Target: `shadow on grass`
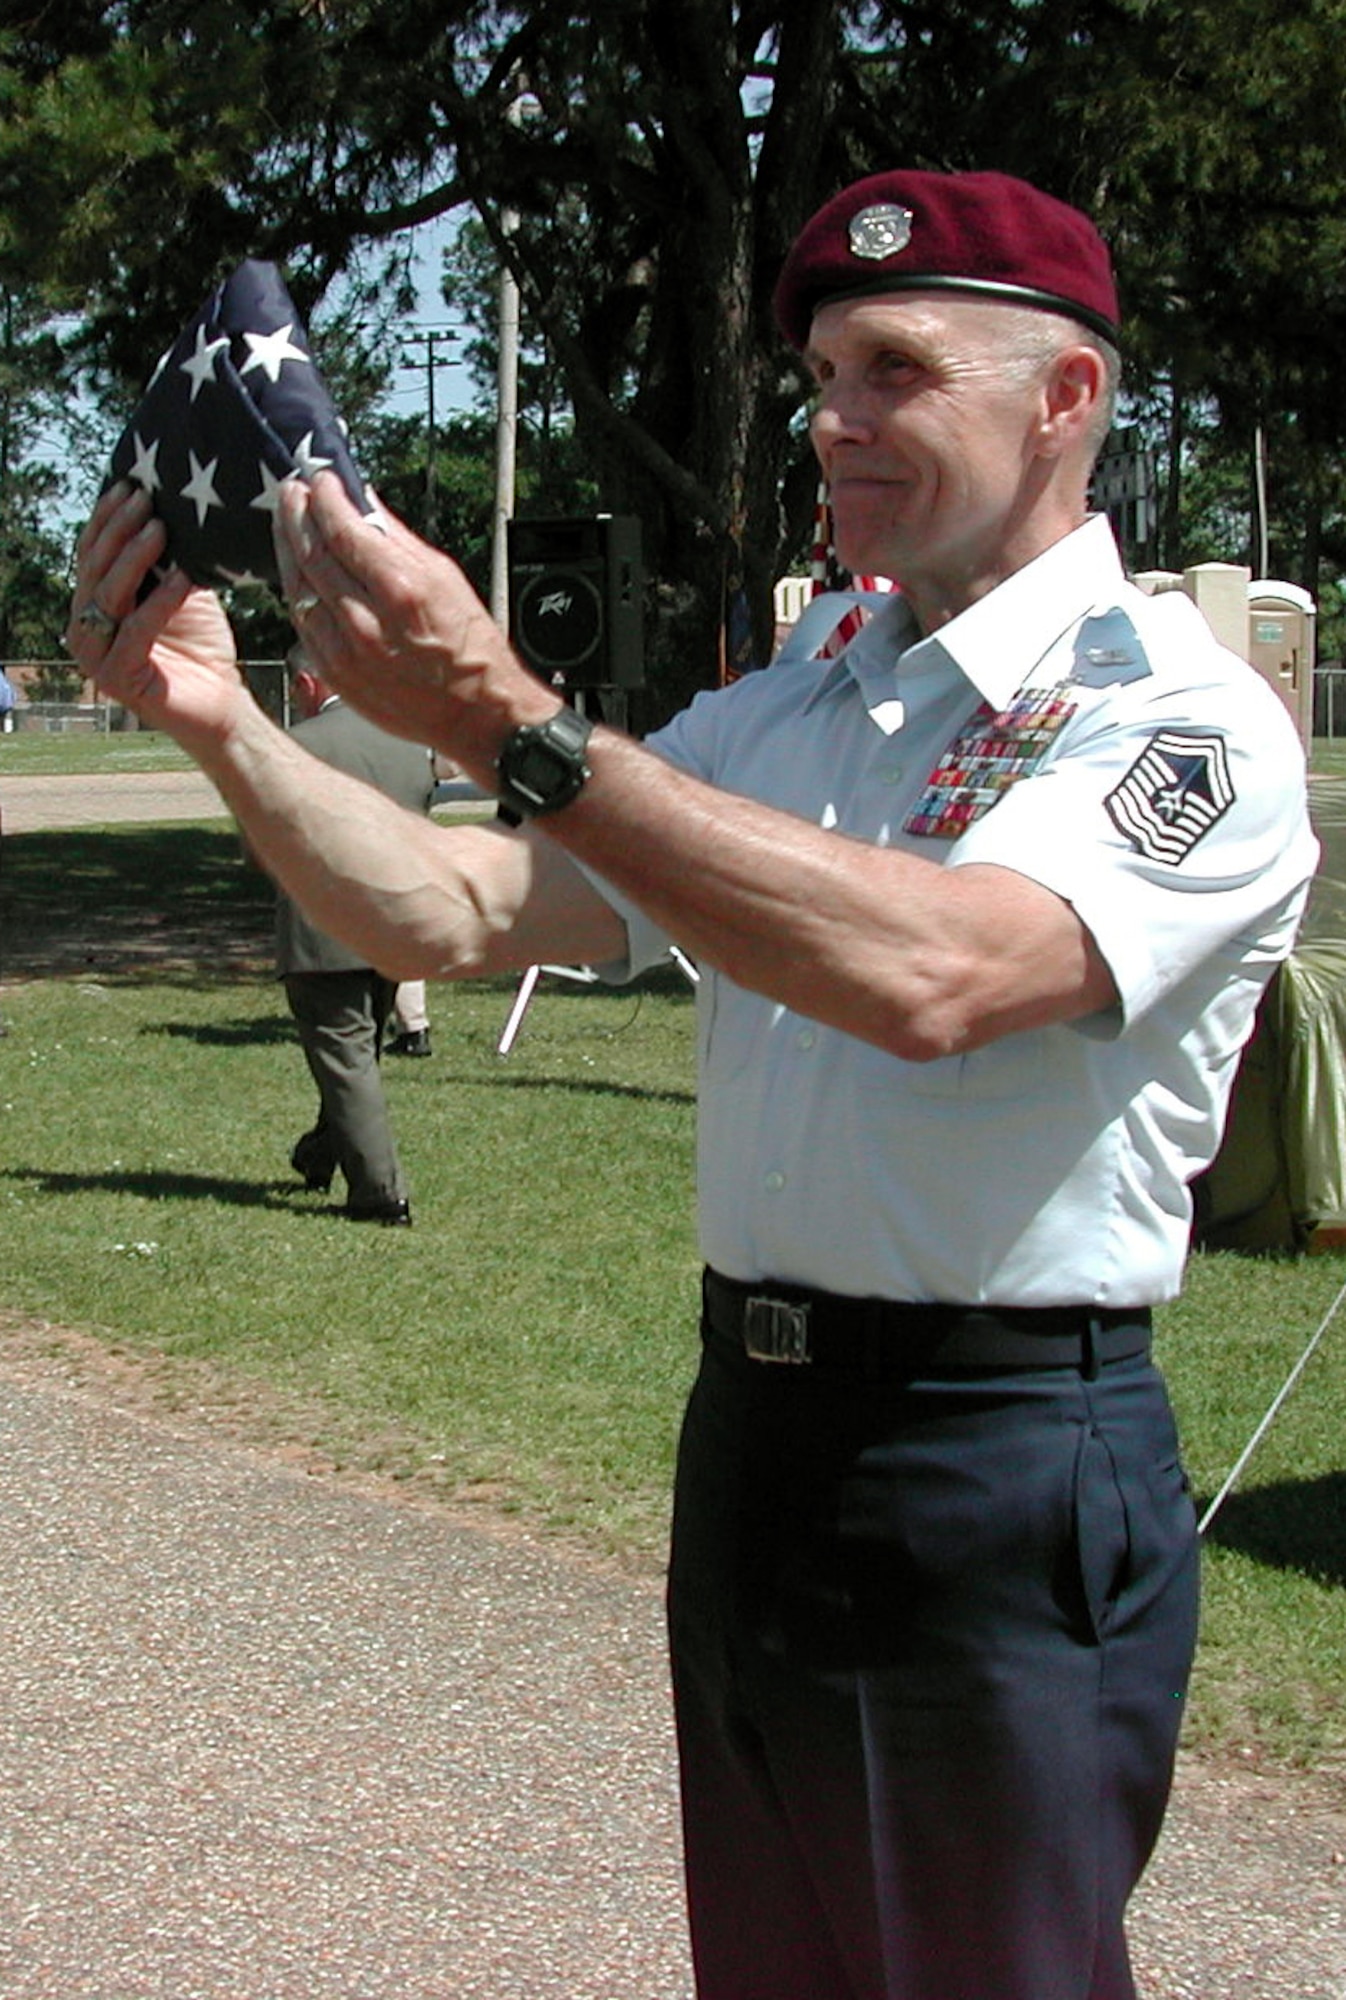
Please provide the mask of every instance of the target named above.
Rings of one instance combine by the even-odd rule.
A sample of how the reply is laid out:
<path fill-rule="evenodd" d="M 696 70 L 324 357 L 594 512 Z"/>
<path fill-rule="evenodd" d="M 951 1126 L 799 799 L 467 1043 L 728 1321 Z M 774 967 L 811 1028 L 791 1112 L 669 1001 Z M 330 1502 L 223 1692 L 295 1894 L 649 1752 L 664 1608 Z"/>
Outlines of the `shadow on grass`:
<path fill-rule="evenodd" d="M 202 1046 L 228 1047 L 291 1044 L 296 1041 L 295 1031 L 288 1016 L 278 1014 L 199 1023 L 170 1021 L 144 1025 L 138 1031 L 140 1036 L 188 1040 Z"/>
<path fill-rule="evenodd" d="M 1346 1586 L 1346 1472 L 1331 1472 L 1311 1479 L 1282 1481 L 1226 1499 L 1207 1532 L 1207 1540 L 1221 1547 L 1236 1551 L 1265 1566 L 1303 1573 L 1329 1585 Z"/>
<path fill-rule="evenodd" d="M 236 836 L 228 828 L 178 824 L 27 833 L 5 839 L 0 885 L 1 977 L 13 979 L 79 975 L 111 981 L 126 974 L 190 985 L 256 975 L 258 964 L 269 961 L 275 893 L 265 878 L 242 861 Z"/>
<path fill-rule="evenodd" d="M 15 1166 L 0 1170 L 0 1181 L 13 1181 L 50 1195 L 85 1195 L 95 1192 L 128 1194 L 155 1201 L 197 1201 L 288 1212 L 297 1216 L 321 1216 L 335 1211 L 313 1207 L 312 1198 L 299 1183 L 257 1182 L 176 1172 L 106 1170 L 94 1173 L 79 1173 Z"/>
<path fill-rule="evenodd" d="M 553 1073 L 526 1075 L 511 1072 L 503 1063 L 501 1069 L 484 1077 L 479 1073 L 440 1070 L 440 1081 L 462 1089 L 533 1091 L 544 1092 L 565 1091 L 575 1095 L 629 1099 L 643 1103 L 693 1105 L 696 1100 L 695 1090 L 671 1088 L 658 1089 L 574 1075 Z"/>

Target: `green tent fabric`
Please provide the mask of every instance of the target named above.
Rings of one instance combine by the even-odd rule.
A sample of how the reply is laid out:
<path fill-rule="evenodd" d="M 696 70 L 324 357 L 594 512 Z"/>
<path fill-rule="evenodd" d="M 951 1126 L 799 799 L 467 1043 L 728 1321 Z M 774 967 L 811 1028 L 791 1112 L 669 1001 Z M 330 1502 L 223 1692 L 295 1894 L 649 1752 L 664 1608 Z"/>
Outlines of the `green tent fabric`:
<path fill-rule="evenodd" d="M 1285 1074 L 1283 1111 L 1286 1161 L 1291 1208 L 1304 1229 L 1311 1230 L 1330 1225 L 1346 1226 L 1346 941 L 1322 939 L 1302 945 L 1280 976 L 1281 1037 Z"/>
<path fill-rule="evenodd" d="M 1323 1228 L 1346 1228 L 1346 939 L 1317 937 L 1301 943 L 1268 987 L 1237 1077 L 1221 1149 L 1211 1167 L 1193 1183 L 1195 1208 L 1194 1241 L 1203 1247 L 1249 1251 L 1300 1250 Z"/>

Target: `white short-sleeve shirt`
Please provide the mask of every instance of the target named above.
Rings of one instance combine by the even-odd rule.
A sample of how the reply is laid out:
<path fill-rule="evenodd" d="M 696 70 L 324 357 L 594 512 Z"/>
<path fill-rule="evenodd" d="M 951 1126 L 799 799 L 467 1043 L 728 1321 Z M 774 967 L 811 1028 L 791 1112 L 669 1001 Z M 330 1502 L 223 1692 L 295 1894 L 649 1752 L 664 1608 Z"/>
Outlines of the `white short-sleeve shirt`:
<path fill-rule="evenodd" d="M 1106 521 L 1094 518 L 927 639 L 900 598 L 888 599 L 837 661 L 804 658 L 806 635 L 766 670 L 697 700 L 649 743 L 661 757 L 711 783 L 851 836 L 951 866 L 992 862 L 1041 883 L 1073 905 L 1111 968 L 1121 1005 L 1103 1017 L 1009 1035 L 972 1053 L 922 1064 L 907 1062 L 739 987 L 706 966 L 699 989 L 699 1214 L 703 1255 L 729 1277 L 786 1279 L 858 1296 L 1018 1304 L 1160 1302 L 1178 1289 L 1190 1228 L 1189 1180 L 1213 1158 L 1237 1061 L 1266 981 L 1290 948 L 1318 853 L 1308 824 L 1301 748 L 1280 700 L 1252 668 L 1222 647 L 1181 592 L 1150 598 L 1125 582 Z M 631 970 L 655 961 L 668 942 L 615 895 L 627 923 Z"/>

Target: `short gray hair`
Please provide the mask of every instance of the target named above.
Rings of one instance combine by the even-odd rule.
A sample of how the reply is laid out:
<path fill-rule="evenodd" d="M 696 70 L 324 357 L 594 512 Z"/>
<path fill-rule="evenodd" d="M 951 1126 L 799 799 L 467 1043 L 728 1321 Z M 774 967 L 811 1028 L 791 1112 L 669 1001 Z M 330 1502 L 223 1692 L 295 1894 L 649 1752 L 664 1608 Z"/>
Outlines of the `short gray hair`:
<path fill-rule="evenodd" d="M 1046 371 L 1065 348 L 1083 344 L 1095 349 L 1104 363 L 1105 376 L 1104 388 L 1088 432 L 1091 462 L 1101 452 L 1113 424 L 1121 380 L 1121 361 L 1117 348 L 1094 331 L 1065 316 L 1035 308 L 1011 306 L 1003 308 L 1004 318 L 998 332 L 997 356 L 1004 366 L 1027 384 Z"/>

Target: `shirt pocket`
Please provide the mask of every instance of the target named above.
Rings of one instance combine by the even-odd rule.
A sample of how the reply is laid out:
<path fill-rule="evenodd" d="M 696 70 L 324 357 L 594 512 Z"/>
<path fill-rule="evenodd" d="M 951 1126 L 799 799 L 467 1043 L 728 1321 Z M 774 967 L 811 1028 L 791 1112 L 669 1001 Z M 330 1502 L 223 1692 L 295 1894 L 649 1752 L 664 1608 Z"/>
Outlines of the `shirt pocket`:
<path fill-rule="evenodd" d="M 1046 1037 L 1039 1031 L 1030 1031 L 1009 1036 L 970 1052 L 910 1066 L 909 1088 L 914 1097 L 941 1100 L 960 1100 L 970 1104 L 1020 1101 L 1042 1094 L 1050 1082 Z"/>
<path fill-rule="evenodd" d="M 788 1010 L 704 968 L 697 995 L 701 1072 L 707 1083 L 726 1084 L 739 1078 L 750 1068 L 771 1063 L 778 1052 L 775 1042 L 787 1020 Z"/>

